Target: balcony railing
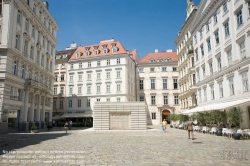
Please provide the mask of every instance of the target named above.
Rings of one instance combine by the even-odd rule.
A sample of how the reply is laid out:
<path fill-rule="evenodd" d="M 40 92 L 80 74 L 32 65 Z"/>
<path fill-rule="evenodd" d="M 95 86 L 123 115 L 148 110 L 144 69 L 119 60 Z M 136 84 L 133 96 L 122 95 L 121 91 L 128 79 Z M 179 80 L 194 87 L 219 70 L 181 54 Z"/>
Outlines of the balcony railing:
<path fill-rule="evenodd" d="M 35 80 L 30 79 L 26 79 L 25 81 L 25 85 L 29 87 L 33 87 L 42 89 L 43 90 L 49 90 L 49 86 L 45 84 L 39 82 Z"/>
<path fill-rule="evenodd" d="M 10 98 L 11 100 L 22 101 L 21 96 L 10 96 Z"/>

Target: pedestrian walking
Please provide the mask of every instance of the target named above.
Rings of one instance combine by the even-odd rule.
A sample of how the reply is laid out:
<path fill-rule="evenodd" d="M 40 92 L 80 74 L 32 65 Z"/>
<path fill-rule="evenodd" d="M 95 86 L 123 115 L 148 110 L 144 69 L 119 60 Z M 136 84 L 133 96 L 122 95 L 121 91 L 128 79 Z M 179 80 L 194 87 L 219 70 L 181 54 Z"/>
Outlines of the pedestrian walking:
<path fill-rule="evenodd" d="M 69 124 L 69 130 L 71 130 L 72 125 L 72 121 L 70 119 Z"/>
<path fill-rule="evenodd" d="M 166 120 L 164 119 L 162 123 L 162 129 L 165 133 L 166 132 L 166 128 L 167 124 Z"/>
<path fill-rule="evenodd" d="M 68 121 L 66 121 L 64 126 L 65 128 L 66 134 L 69 126 Z"/>
<path fill-rule="evenodd" d="M 194 124 L 192 120 L 190 118 L 189 121 L 187 123 L 186 129 L 188 132 L 188 139 L 190 139 L 190 132 L 192 136 L 192 140 L 194 140 L 193 127 Z"/>

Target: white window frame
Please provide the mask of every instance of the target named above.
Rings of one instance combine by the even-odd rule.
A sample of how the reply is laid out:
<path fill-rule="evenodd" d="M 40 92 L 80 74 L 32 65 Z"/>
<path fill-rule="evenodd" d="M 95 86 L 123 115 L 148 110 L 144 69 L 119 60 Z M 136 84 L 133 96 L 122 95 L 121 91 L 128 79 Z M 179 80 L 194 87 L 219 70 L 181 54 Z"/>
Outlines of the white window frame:
<path fill-rule="evenodd" d="M 101 73 L 99 71 L 97 74 L 97 80 L 101 80 Z"/>
<path fill-rule="evenodd" d="M 97 93 L 100 93 L 100 87 L 102 86 L 98 85 L 97 86 Z"/>
<path fill-rule="evenodd" d="M 178 79 L 173 79 L 173 85 L 174 89 L 179 89 L 178 88 Z M 176 88 L 175 87 L 176 84 Z"/>
<path fill-rule="evenodd" d="M 243 74 L 242 72 L 242 80 L 243 92 L 248 92 L 249 90 L 249 83 L 248 76 L 248 72 L 244 72 Z"/>
<path fill-rule="evenodd" d="M 164 105 L 168 105 L 168 97 L 169 96 L 165 95 L 163 97 L 163 103 Z"/>
<path fill-rule="evenodd" d="M 168 89 L 167 83 L 167 79 L 165 78 L 162 79 L 163 85 L 163 89 Z"/>
<path fill-rule="evenodd" d="M 91 94 L 91 86 L 89 85 L 87 85 L 87 94 Z"/>
<path fill-rule="evenodd" d="M 72 99 L 69 99 L 68 103 L 68 107 L 71 108 L 72 108 Z"/>
<path fill-rule="evenodd" d="M 174 103 L 175 105 L 179 105 L 179 96 L 175 95 L 174 98 Z"/>
<path fill-rule="evenodd" d="M 79 63 L 79 68 L 82 68 L 82 63 Z"/>
<path fill-rule="evenodd" d="M 152 90 L 156 89 L 155 84 L 155 79 L 150 79 L 151 84 L 151 88 Z"/>
<path fill-rule="evenodd" d="M 139 98 L 141 98 L 138 100 L 142 101 L 146 101 L 145 100 L 144 96 L 140 96 Z"/>
<path fill-rule="evenodd" d="M 82 74 L 78 74 L 78 81 L 82 81 Z"/>
<path fill-rule="evenodd" d="M 151 105 L 156 105 L 156 97 L 155 96 L 151 96 Z"/>
<path fill-rule="evenodd" d="M 72 95 L 73 93 L 73 87 L 69 87 L 69 95 Z"/>
<path fill-rule="evenodd" d="M 162 67 L 162 71 L 165 72 L 167 71 L 167 68 L 166 67 Z"/>
<path fill-rule="evenodd" d="M 210 64 L 209 62 L 210 75 L 213 75 L 213 66 L 212 61 Z"/>
<path fill-rule="evenodd" d="M 216 31 L 214 35 L 215 35 L 215 40 L 217 46 L 220 42 L 219 39 L 219 31 Z M 211 46 L 210 45 L 210 47 L 211 47 Z"/>
<path fill-rule="evenodd" d="M 78 86 L 78 94 L 82 94 L 82 87 L 80 86 Z"/>
<path fill-rule="evenodd" d="M 111 79 L 110 76 L 110 71 L 107 71 L 106 74 L 106 79 Z"/>
<path fill-rule="evenodd" d="M 207 101 L 207 88 L 203 88 L 204 96 L 204 101 Z"/>
<path fill-rule="evenodd" d="M 70 81 L 68 82 L 73 82 L 73 75 L 70 75 Z"/>
<path fill-rule="evenodd" d="M 211 100 L 215 99 L 214 98 L 214 85 L 211 85 Z"/>
<path fill-rule="evenodd" d="M 141 79 L 139 81 L 139 89 L 142 90 L 144 89 L 144 81 L 145 80 Z"/>
<path fill-rule="evenodd" d="M 106 92 L 109 93 L 110 93 L 110 84 L 106 84 Z"/>
<path fill-rule="evenodd" d="M 242 13 L 242 9 L 241 9 L 236 13 L 237 25 L 238 27 L 242 25 L 243 23 Z"/>
<path fill-rule="evenodd" d="M 225 34 L 225 38 L 226 37 L 230 35 L 229 22 L 228 20 L 224 25 Z"/>
<path fill-rule="evenodd" d="M 98 67 L 99 65 L 100 67 L 101 63 L 98 59 L 97 64 Z"/>
<path fill-rule="evenodd" d="M 235 94 L 234 87 L 234 82 L 233 78 L 235 77 L 232 77 L 228 79 L 229 83 L 230 95 L 234 95 Z"/>
<path fill-rule="evenodd" d="M 110 59 L 106 59 L 108 60 L 106 62 L 108 67 L 110 64 Z"/>
<path fill-rule="evenodd" d="M 116 71 L 116 78 L 121 78 L 121 71 Z"/>
<path fill-rule="evenodd" d="M 217 83 L 219 84 L 219 88 L 220 98 L 224 97 L 223 96 L 223 86 L 222 82 Z"/>
<path fill-rule="evenodd" d="M 121 84 L 117 84 L 116 88 L 117 92 L 121 92 Z"/>
<path fill-rule="evenodd" d="M 78 105 L 78 108 L 82 107 L 81 106 L 81 99 L 78 99 L 78 103 L 77 101 Z"/>
<path fill-rule="evenodd" d="M 210 37 L 207 41 L 208 52 L 211 51 L 211 44 Z"/>
<path fill-rule="evenodd" d="M 120 64 L 120 58 L 117 58 L 117 64 Z"/>
<path fill-rule="evenodd" d="M 230 51 L 227 51 L 227 56 L 228 62 L 228 66 L 232 65 L 233 61 L 232 56 L 232 50 L 228 50 Z"/>
<path fill-rule="evenodd" d="M 91 62 L 88 62 L 88 67 L 91 67 Z"/>
<path fill-rule="evenodd" d="M 91 73 L 87 73 L 87 80 L 90 81 L 91 81 Z"/>
<path fill-rule="evenodd" d="M 151 116 L 152 120 L 156 120 L 156 112 L 151 112 Z"/>
<path fill-rule="evenodd" d="M 117 102 L 121 102 L 121 98 L 119 97 L 115 98 L 117 99 Z"/>
<path fill-rule="evenodd" d="M 245 59 L 246 57 L 245 43 L 245 41 L 244 41 L 240 43 L 239 46 L 239 50 L 241 59 Z"/>

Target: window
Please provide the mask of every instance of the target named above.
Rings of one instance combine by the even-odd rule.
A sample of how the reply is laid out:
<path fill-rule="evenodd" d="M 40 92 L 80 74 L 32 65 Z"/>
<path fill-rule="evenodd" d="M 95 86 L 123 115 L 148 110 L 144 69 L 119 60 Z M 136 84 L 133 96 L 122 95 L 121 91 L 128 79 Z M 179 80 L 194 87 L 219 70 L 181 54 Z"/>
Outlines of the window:
<path fill-rule="evenodd" d="M 207 45 L 208 51 L 211 51 L 211 46 L 210 39 L 207 40 Z"/>
<path fill-rule="evenodd" d="M 61 68 L 64 69 L 65 68 L 65 64 L 63 64 L 65 63 L 61 64 Z"/>
<path fill-rule="evenodd" d="M 204 50 L 203 45 L 200 46 L 202 58 L 204 55 Z"/>
<path fill-rule="evenodd" d="M 223 6 L 223 10 L 225 14 L 228 10 L 227 8 L 227 4 L 226 2 Z"/>
<path fill-rule="evenodd" d="M 104 49 L 103 52 L 103 54 L 107 54 L 108 50 L 106 49 Z"/>
<path fill-rule="evenodd" d="M 243 88 L 243 92 L 245 92 L 249 91 L 248 78 L 247 74 L 249 73 L 245 72 L 243 73 L 242 74 L 242 78 Z"/>
<path fill-rule="evenodd" d="M 205 79 L 206 75 L 205 65 L 203 68 L 203 79 Z"/>
<path fill-rule="evenodd" d="M 179 97 L 175 95 L 174 97 L 174 101 L 175 105 L 178 105 L 179 103 Z"/>
<path fill-rule="evenodd" d="M 230 78 L 229 79 L 229 85 L 230 91 L 230 95 L 233 95 L 234 93 L 234 86 L 233 77 L 232 77 Z"/>
<path fill-rule="evenodd" d="M 239 44 L 239 47 L 241 59 L 245 59 L 246 57 L 245 46 L 245 42 L 243 42 Z"/>
<path fill-rule="evenodd" d="M 228 66 L 232 65 L 232 57 L 231 50 L 227 52 L 228 64 Z"/>
<path fill-rule="evenodd" d="M 150 58 L 149 63 L 153 63 L 154 61 L 154 59 L 151 59 Z"/>
<path fill-rule="evenodd" d="M 29 24 L 27 18 L 25 21 L 25 31 L 28 32 L 29 30 Z"/>
<path fill-rule="evenodd" d="M 154 68 L 150 68 L 150 72 L 154 72 Z"/>
<path fill-rule="evenodd" d="M 69 89 L 69 93 L 71 96 L 73 92 L 73 88 L 71 86 Z"/>
<path fill-rule="evenodd" d="M 73 64 L 70 64 L 70 69 L 73 69 Z"/>
<path fill-rule="evenodd" d="M 178 89 L 178 79 L 173 79 L 174 83 L 173 82 L 174 86 L 173 84 L 174 88 L 174 89 Z"/>
<path fill-rule="evenodd" d="M 219 44 L 219 33 L 218 32 L 219 31 L 215 32 L 215 37 L 216 45 Z M 211 49 L 211 48 L 210 47 L 210 49 Z"/>
<path fill-rule="evenodd" d="M 196 61 L 198 61 L 199 60 L 198 49 L 195 50 Z"/>
<path fill-rule="evenodd" d="M 166 60 L 167 62 L 171 62 L 171 58 L 168 57 Z"/>
<path fill-rule="evenodd" d="M 202 30 L 200 30 L 200 39 L 204 38 L 203 37 Z"/>
<path fill-rule="evenodd" d="M 100 85 L 97 85 L 97 93 L 100 93 Z"/>
<path fill-rule="evenodd" d="M 82 81 L 82 75 L 80 73 L 78 76 L 78 81 Z"/>
<path fill-rule="evenodd" d="M 79 63 L 79 68 L 82 68 L 82 63 Z"/>
<path fill-rule="evenodd" d="M 208 33 L 209 30 L 209 22 L 206 23 L 206 29 Z"/>
<path fill-rule="evenodd" d="M 175 67 L 171 68 L 174 70 L 172 71 L 177 71 L 177 68 Z"/>
<path fill-rule="evenodd" d="M 106 98 L 106 101 L 109 102 L 110 102 L 110 98 Z"/>
<path fill-rule="evenodd" d="M 213 66 L 212 62 L 210 63 L 209 64 L 210 75 L 213 75 Z"/>
<path fill-rule="evenodd" d="M 90 94 L 91 92 L 91 86 L 89 84 L 87 87 L 87 93 Z"/>
<path fill-rule="evenodd" d="M 25 66 L 23 64 L 22 69 L 21 78 L 23 78 L 24 80 L 25 76 Z"/>
<path fill-rule="evenodd" d="M 143 72 L 143 68 L 139 68 L 138 70 L 139 72 Z"/>
<path fill-rule="evenodd" d="M 238 27 L 243 24 L 242 15 L 242 9 L 240 9 L 237 13 L 236 15 L 237 19 L 237 25 Z"/>
<path fill-rule="evenodd" d="M 81 99 L 78 99 L 78 107 L 81 107 Z"/>
<path fill-rule="evenodd" d="M 64 75 L 61 75 L 61 81 L 64 81 Z"/>
<path fill-rule="evenodd" d="M 248 12 L 250 18 L 250 0 L 248 3 Z"/>
<path fill-rule="evenodd" d="M 218 22 L 217 17 L 217 13 L 215 13 L 213 17 L 214 23 L 215 24 Z"/>
<path fill-rule="evenodd" d="M 64 87 L 61 87 L 60 89 L 60 93 L 63 94 L 64 94 Z"/>
<path fill-rule="evenodd" d="M 17 16 L 17 21 L 20 25 L 21 23 L 21 13 L 18 9 Z"/>
<path fill-rule="evenodd" d="M 72 100 L 69 100 L 68 103 L 68 107 L 71 108 L 72 108 Z"/>
<path fill-rule="evenodd" d="M 54 88 L 54 95 L 57 95 L 57 88 Z"/>
<path fill-rule="evenodd" d="M 101 62 L 100 64 L 100 61 L 97 61 L 97 66 L 100 66 Z"/>
<path fill-rule="evenodd" d="M 229 26 L 229 22 L 227 22 L 224 24 L 225 36 L 226 37 L 230 35 Z"/>
<path fill-rule="evenodd" d="M 97 80 L 100 80 L 101 79 L 100 74 L 101 76 L 101 73 L 97 73 Z"/>
<path fill-rule="evenodd" d="M 78 94 L 82 94 L 82 87 L 79 86 L 78 89 Z"/>
<path fill-rule="evenodd" d="M 34 47 L 32 45 L 30 48 L 30 58 L 33 59 L 34 59 Z"/>
<path fill-rule="evenodd" d="M 14 61 L 13 70 L 13 74 L 16 75 L 17 75 L 18 72 L 17 61 Z"/>
<path fill-rule="evenodd" d="M 90 99 L 87 99 L 87 107 L 90 107 Z"/>
<path fill-rule="evenodd" d="M 156 113 L 154 112 L 151 113 L 152 118 L 153 119 L 151 120 L 156 119 Z"/>
<path fill-rule="evenodd" d="M 151 89 L 155 89 L 155 79 L 151 79 Z"/>
<path fill-rule="evenodd" d="M 202 102 L 201 94 L 201 90 L 198 91 L 199 97 L 199 102 Z"/>
<path fill-rule="evenodd" d="M 55 111 L 56 107 L 56 101 L 54 99 L 53 104 L 53 108 Z"/>
<path fill-rule="evenodd" d="M 218 71 L 222 70 L 221 69 L 221 58 L 220 57 L 218 58 L 217 59 Z"/>
<path fill-rule="evenodd" d="M 164 105 L 168 105 L 168 96 L 163 96 L 164 104 Z"/>
<path fill-rule="evenodd" d="M 90 81 L 91 79 L 91 73 L 88 73 L 87 76 L 87 80 Z"/>
<path fill-rule="evenodd" d="M 198 36 L 194 35 L 194 44 L 198 43 L 197 42 L 197 37 Z"/>
<path fill-rule="evenodd" d="M 88 67 L 91 67 L 91 62 L 88 62 Z"/>
<path fill-rule="evenodd" d="M 107 65 L 110 65 L 110 60 L 109 59 L 106 61 Z"/>
<path fill-rule="evenodd" d="M 94 51 L 94 55 L 98 55 L 99 52 L 98 49 L 95 49 Z"/>
<path fill-rule="evenodd" d="M 100 98 L 97 98 L 96 101 L 99 102 L 100 102 Z"/>
<path fill-rule="evenodd" d="M 110 84 L 107 84 L 106 87 L 106 92 L 109 93 L 110 93 Z"/>
<path fill-rule="evenodd" d="M 120 64 L 120 58 L 117 58 L 117 64 Z"/>
<path fill-rule="evenodd" d="M 70 82 L 73 82 L 73 77 L 74 76 L 70 75 Z M 56 76 L 56 78 L 57 78 L 57 77 Z M 56 81 L 57 81 L 57 80 L 56 79 Z"/>
<path fill-rule="evenodd" d="M 63 109 L 63 100 L 60 100 L 60 109 Z"/>
<path fill-rule="evenodd" d="M 106 72 L 106 79 L 110 79 L 110 72 Z"/>
<path fill-rule="evenodd" d="M 20 35 L 16 35 L 15 47 L 16 49 L 20 49 Z"/>
<path fill-rule="evenodd" d="M 144 101 L 144 96 L 140 96 L 140 101 Z"/>
<path fill-rule="evenodd" d="M 121 92 L 121 84 L 117 84 L 117 92 Z"/>
<path fill-rule="evenodd" d="M 207 101 L 207 92 L 206 88 L 203 89 L 204 93 L 204 101 Z"/>
<path fill-rule="evenodd" d="M 55 80 L 57 83 L 58 79 L 58 76 L 56 74 L 55 76 Z"/>
<path fill-rule="evenodd" d="M 167 79 L 163 79 L 163 89 L 167 89 Z"/>
<path fill-rule="evenodd" d="M 151 105 L 155 105 L 156 104 L 155 100 L 155 96 L 151 96 Z"/>
<path fill-rule="evenodd" d="M 140 90 L 143 90 L 144 88 L 144 80 L 142 78 L 139 82 L 139 86 Z"/>
<path fill-rule="evenodd" d="M 117 102 L 120 102 L 121 100 L 121 98 L 119 97 L 117 97 Z"/>
<path fill-rule="evenodd" d="M 166 71 L 166 67 L 162 67 L 162 71 L 166 72 L 164 71 Z"/>
<path fill-rule="evenodd" d="M 219 90 L 220 96 L 222 99 L 223 95 L 223 89 L 222 82 L 219 82 Z"/>
<path fill-rule="evenodd" d="M 214 85 L 211 85 L 211 100 L 215 99 L 214 98 Z"/>
<path fill-rule="evenodd" d="M 120 78 L 120 71 L 117 71 L 116 73 L 116 77 L 119 78 Z"/>

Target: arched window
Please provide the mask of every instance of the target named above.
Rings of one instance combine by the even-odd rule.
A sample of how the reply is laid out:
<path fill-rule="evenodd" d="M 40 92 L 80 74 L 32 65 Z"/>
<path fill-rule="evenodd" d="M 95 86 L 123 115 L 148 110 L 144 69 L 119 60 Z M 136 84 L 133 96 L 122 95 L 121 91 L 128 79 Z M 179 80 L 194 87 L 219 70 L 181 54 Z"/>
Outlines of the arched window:
<path fill-rule="evenodd" d="M 168 57 L 166 60 L 166 62 L 171 62 L 171 58 Z"/>

